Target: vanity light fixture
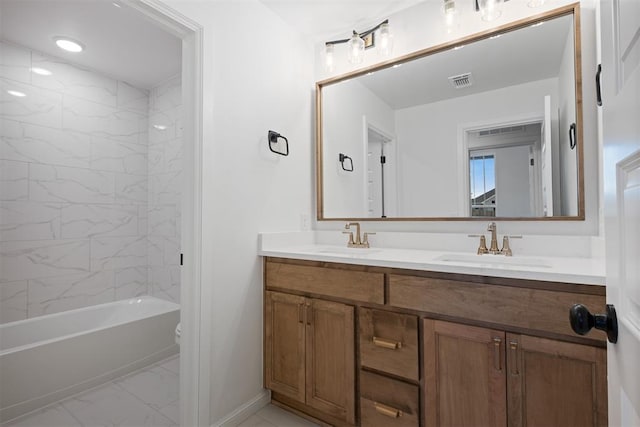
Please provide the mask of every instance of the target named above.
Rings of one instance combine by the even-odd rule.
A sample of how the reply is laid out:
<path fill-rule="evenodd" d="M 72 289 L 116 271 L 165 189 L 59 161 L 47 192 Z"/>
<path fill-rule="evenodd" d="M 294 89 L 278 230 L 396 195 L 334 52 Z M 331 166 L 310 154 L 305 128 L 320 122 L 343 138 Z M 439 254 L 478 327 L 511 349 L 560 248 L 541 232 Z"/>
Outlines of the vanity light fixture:
<path fill-rule="evenodd" d="M 378 25 L 368 30 L 361 33 L 354 31 L 350 38 L 330 41 L 325 43 L 325 63 L 327 71 L 333 71 L 335 67 L 335 45 L 340 44 L 347 44 L 347 57 L 349 62 L 353 64 L 360 64 L 364 59 L 364 54 L 365 50 L 377 45 L 377 50 L 380 55 L 385 56 L 390 55 L 393 47 L 393 36 L 387 19 Z"/>
<path fill-rule="evenodd" d="M 24 93 L 19 91 L 13 90 L 7 90 L 7 93 L 13 96 L 18 97 L 24 97 L 27 95 Z"/>
<path fill-rule="evenodd" d="M 77 41 L 67 37 L 54 37 L 54 40 L 57 46 L 62 49 L 69 52 L 76 53 L 82 52 L 84 49 L 84 45 Z"/>
<path fill-rule="evenodd" d="M 43 68 L 37 67 L 32 67 L 31 70 L 31 72 L 39 75 L 46 76 L 51 76 L 53 73 L 49 70 Z"/>

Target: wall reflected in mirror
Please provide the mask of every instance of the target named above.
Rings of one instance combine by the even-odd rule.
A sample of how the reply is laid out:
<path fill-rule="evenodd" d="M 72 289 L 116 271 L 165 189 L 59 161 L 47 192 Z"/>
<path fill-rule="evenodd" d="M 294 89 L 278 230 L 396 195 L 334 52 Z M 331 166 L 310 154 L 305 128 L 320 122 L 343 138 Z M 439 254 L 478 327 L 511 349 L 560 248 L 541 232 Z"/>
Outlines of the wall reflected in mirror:
<path fill-rule="evenodd" d="M 547 18 L 504 30 L 479 40 L 415 58 L 363 74 L 318 83 L 318 95 L 321 101 L 318 122 L 322 157 L 318 159 L 319 177 L 319 219 L 355 218 L 430 219 L 483 217 L 516 218 L 578 217 L 582 214 L 580 204 L 580 146 L 571 148 L 570 127 L 579 121 L 580 103 L 576 91 L 579 68 L 574 15 L 565 8 L 561 17 L 552 11 Z M 339 152 L 348 152 L 352 158 L 354 171 L 346 174 L 336 160 Z"/>

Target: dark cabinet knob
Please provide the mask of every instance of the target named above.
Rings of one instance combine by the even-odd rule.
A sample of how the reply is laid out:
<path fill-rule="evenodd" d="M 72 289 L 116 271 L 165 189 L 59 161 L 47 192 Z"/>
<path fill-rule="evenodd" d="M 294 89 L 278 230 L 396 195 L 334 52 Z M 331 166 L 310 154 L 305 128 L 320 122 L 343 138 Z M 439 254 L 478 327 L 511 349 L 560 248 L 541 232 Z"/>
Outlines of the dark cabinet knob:
<path fill-rule="evenodd" d="M 587 308 L 581 304 L 575 304 L 570 310 L 570 320 L 571 326 L 574 332 L 580 335 L 585 335 L 593 328 L 606 332 L 609 342 L 616 343 L 618 336 L 618 328 L 616 311 L 613 305 L 606 304 L 606 314 L 591 314 Z"/>

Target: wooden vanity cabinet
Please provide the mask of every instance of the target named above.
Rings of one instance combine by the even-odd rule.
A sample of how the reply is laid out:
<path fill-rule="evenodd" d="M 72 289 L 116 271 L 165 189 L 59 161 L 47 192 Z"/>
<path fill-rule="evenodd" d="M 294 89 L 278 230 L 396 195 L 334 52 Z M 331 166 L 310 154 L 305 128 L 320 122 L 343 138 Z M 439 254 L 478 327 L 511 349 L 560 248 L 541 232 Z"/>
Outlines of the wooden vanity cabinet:
<path fill-rule="evenodd" d="M 499 426 L 520 427 L 531 426 L 594 427 L 607 425 L 606 395 L 606 349 L 600 348 L 448 322 L 423 319 L 425 384 L 425 427 L 448 426 Z"/>
<path fill-rule="evenodd" d="M 570 330 L 568 312 L 573 303 L 582 302 L 595 309 L 605 306 L 605 288 L 598 286 L 430 272 L 274 258 L 265 261 L 265 386 L 272 391 L 272 400 L 276 403 L 334 426 L 391 427 L 481 427 L 598 427 L 607 425 L 606 355 L 605 335 L 597 330 L 579 338 Z"/>
<path fill-rule="evenodd" d="M 340 303 L 277 292 L 267 291 L 265 295 L 265 386 L 275 392 L 350 424 L 355 424 L 355 390 L 354 307 Z"/>

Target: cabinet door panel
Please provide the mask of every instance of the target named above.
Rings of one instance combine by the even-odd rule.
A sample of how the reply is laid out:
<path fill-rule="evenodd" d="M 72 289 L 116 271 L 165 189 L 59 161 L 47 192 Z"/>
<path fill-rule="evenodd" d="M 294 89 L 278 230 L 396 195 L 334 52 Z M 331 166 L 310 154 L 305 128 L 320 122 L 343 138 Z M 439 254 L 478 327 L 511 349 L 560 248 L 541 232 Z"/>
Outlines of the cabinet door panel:
<path fill-rule="evenodd" d="M 568 427 L 607 426 L 606 400 L 606 350 L 599 348 L 522 335 L 508 334 L 507 338 L 508 364 L 508 380 L 509 398 L 508 403 L 509 427 L 557 426 Z"/>
<path fill-rule="evenodd" d="M 305 402 L 305 344 L 304 308 L 305 298 L 298 296 L 273 292 L 266 292 L 265 301 L 265 387 L 302 402 Z"/>
<path fill-rule="evenodd" d="M 493 427 L 506 426 L 506 387 L 504 349 L 505 332 L 427 319 L 424 319 L 424 363 L 425 385 L 425 425 L 429 427 L 460 426 L 478 427 L 482 426 Z"/>
<path fill-rule="evenodd" d="M 349 423 L 355 423 L 355 368 L 354 335 L 354 308 L 343 304 L 330 302 L 310 298 L 307 302 L 307 337 L 306 404 Z"/>

